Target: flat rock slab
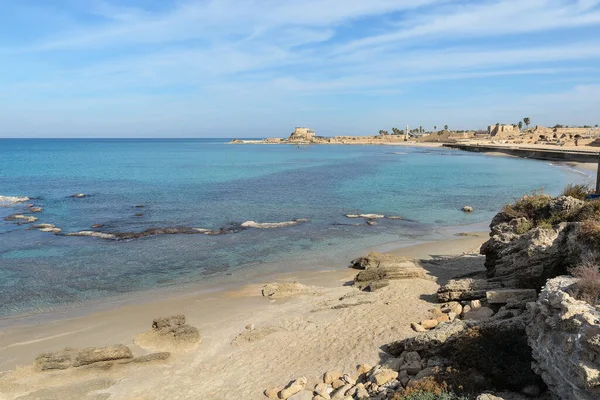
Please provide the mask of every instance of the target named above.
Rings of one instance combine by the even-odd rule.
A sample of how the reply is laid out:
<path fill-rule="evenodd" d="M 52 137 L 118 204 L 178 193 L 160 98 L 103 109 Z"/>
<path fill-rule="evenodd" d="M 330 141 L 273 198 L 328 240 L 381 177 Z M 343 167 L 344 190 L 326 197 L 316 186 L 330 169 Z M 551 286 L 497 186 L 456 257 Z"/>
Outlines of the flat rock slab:
<path fill-rule="evenodd" d="M 474 309 L 465 313 L 464 312 L 463 319 L 466 320 L 483 320 L 489 318 L 494 315 L 494 311 L 487 307 L 479 307 L 481 308 Z"/>
<path fill-rule="evenodd" d="M 486 296 L 488 304 L 505 304 L 512 300 L 512 301 L 523 302 L 537 301 L 537 293 L 535 289 L 500 289 L 498 290 L 491 290 L 486 292 Z"/>

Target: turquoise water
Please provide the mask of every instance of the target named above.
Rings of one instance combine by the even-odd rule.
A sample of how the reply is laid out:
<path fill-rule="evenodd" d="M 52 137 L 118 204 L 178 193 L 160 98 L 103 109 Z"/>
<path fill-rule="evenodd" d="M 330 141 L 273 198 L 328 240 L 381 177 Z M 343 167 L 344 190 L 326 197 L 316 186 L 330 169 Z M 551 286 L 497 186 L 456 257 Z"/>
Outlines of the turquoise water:
<path fill-rule="evenodd" d="M 165 235 L 122 241 L 52 235 L 7 221 L 0 220 L 0 315 L 9 315 L 131 293 L 142 290 L 232 279 L 259 273 L 263 267 L 275 265 L 280 270 L 302 267 L 316 268 L 323 264 L 342 264 L 366 247 L 396 240 L 417 240 L 431 237 L 440 227 L 488 221 L 503 204 L 533 189 L 543 188 L 555 194 L 568 182 L 582 179 L 570 169 L 539 161 L 491 156 L 443 149 L 382 146 L 329 146 L 229 145 L 222 139 L 196 140 L 0 140 L 0 195 L 27 196 L 45 211 L 35 214 L 40 223 L 52 223 L 67 233 L 90 229 L 93 224 L 103 224 L 102 233 L 137 232 L 159 227 L 191 227 L 215 230 L 233 226 L 235 233 L 220 235 Z M 274 229 L 238 229 L 243 221 L 282 222 L 306 217 L 310 222 Z M 405 220 L 380 219 L 375 227 L 367 225 L 364 220 L 345 218 L 346 213 L 377 213 L 401 217 Z M 0 217 L 25 210 L 25 203 L 0 209 Z M 465 205 L 472 205 L 476 211 L 468 215 L 459 210 Z M 89 196 L 78 200 L 68 196 L 82 192 Z"/>

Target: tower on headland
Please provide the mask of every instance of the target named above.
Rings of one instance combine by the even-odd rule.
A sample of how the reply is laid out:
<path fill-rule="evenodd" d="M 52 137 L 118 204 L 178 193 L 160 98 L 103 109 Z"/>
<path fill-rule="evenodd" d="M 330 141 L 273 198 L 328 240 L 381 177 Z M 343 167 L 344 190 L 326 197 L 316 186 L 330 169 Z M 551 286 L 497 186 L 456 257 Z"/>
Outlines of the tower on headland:
<path fill-rule="evenodd" d="M 288 140 L 291 141 L 300 141 L 304 142 L 308 141 L 308 142 L 312 141 L 315 136 L 315 131 L 312 129 L 304 127 L 296 127 L 292 133 L 291 134 Z"/>

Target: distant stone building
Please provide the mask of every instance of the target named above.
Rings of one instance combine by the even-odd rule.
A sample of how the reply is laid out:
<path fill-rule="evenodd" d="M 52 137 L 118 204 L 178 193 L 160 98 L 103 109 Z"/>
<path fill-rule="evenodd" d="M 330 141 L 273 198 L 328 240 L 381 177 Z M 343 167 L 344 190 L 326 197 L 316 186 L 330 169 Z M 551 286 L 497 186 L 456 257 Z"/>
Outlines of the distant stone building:
<path fill-rule="evenodd" d="M 499 136 L 509 134 L 519 133 L 519 128 L 511 124 L 497 124 L 499 125 L 494 125 L 488 126 L 488 134 L 491 136 Z"/>
<path fill-rule="evenodd" d="M 308 141 L 309 142 L 313 140 L 315 136 L 315 131 L 311 129 L 303 127 L 296 127 L 290 136 L 288 140 L 291 141 L 299 141 L 304 142 Z"/>

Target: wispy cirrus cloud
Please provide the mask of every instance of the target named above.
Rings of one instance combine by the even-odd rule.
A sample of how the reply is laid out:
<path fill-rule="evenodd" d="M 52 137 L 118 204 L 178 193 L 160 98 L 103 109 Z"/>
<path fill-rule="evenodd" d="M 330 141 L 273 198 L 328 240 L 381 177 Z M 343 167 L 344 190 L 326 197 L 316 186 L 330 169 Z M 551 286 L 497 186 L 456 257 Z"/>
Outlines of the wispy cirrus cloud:
<path fill-rule="evenodd" d="M 439 95 L 460 102 L 460 96 L 482 89 L 523 96 L 525 86 L 541 97 L 552 95 L 546 83 L 554 80 L 559 90 L 571 91 L 562 81 L 581 88 L 600 83 L 597 65 L 600 52 L 600 0 L 484 0 L 475 2 L 454 0 L 256 0 L 192 0 L 156 2 L 103 0 L 84 2 L 57 0 L 48 16 L 49 31 L 35 18 L 29 19 L 22 4 L 7 14 L 14 17 L 9 35 L 4 34 L 0 15 L 0 106 L 0 117 L 18 127 L 17 114 L 10 109 L 42 109 L 54 102 L 52 127 L 59 128 L 60 115 L 67 117 L 70 107 L 92 123 L 95 107 L 123 122 L 128 103 L 131 110 L 127 125 L 143 106 L 170 121 L 177 120 L 177 112 L 194 126 L 212 129 L 206 115 L 220 116 L 233 124 L 231 115 L 264 113 L 265 108 L 276 110 L 279 117 L 299 115 L 310 125 L 311 114 L 327 128 L 322 116 L 314 111 L 319 108 L 333 110 L 358 120 L 362 110 L 378 107 L 402 109 L 428 103 L 426 93 L 444 88 Z M 31 15 L 38 15 L 50 6 L 40 0 L 29 1 Z M 194 122 L 192 112 L 185 111 L 190 103 L 208 110 Z M 414 110 L 409 118 L 428 118 L 426 113 Z M 165 101 L 178 107 L 164 108 Z M 389 120 L 397 116 L 389 110 Z M 87 105 L 82 112 L 81 100 Z"/>

